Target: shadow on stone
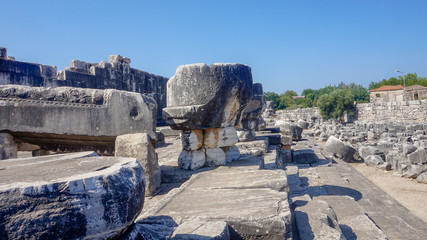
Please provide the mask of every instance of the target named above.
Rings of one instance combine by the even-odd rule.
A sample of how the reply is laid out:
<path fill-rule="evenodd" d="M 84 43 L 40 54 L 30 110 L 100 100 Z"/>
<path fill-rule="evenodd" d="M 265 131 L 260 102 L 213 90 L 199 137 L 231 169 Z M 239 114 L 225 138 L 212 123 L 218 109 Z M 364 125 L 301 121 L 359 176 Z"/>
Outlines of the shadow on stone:
<path fill-rule="evenodd" d="M 355 234 L 350 226 L 343 224 L 339 224 L 339 226 L 343 234 L 347 240 L 355 240 L 357 239 L 357 235 Z"/>
<path fill-rule="evenodd" d="M 356 201 L 360 200 L 363 196 L 362 193 L 354 189 L 340 186 L 330 185 L 323 185 L 321 186 L 309 186 L 307 190 L 307 191 L 315 194 L 314 196 L 329 195 L 344 196 L 348 196 L 352 198 Z M 320 188 L 324 188 L 326 190 L 326 194 L 322 194 L 323 190 L 324 189 L 322 189 L 318 191 L 316 190 Z M 315 193 L 320 193 L 318 194 Z"/>
<path fill-rule="evenodd" d="M 295 236 L 295 239 L 306 240 L 311 240 L 315 237 L 310 225 L 308 214 L 302 211 L 297 211 L 294 213 L 296 218 L 298 219 L 298 225 L 297 229 L 298 233 L 294 233 L 293 236 Z"/>

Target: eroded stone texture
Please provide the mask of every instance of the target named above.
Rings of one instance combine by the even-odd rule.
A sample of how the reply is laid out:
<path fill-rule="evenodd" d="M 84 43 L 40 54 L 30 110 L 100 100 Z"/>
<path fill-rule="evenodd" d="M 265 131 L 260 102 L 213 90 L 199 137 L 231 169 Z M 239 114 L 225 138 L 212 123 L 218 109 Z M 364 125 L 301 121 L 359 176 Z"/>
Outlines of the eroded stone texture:
<path fill-rule="evenodd" d="M 297 207 L 295 210 L 295 217 L 298 231 L 299 239 L 335 239 L 344 240 L 345 238 L 340 229 L 336 215 L 334 211 L 325 201 L 317 200 L 312 200 L 314 201 L 309 201 L 306 205 Z"/>
<path fill-rule="evenodd" d="M 183 149 L 188 151 L 193 150 L 197 150 L 201 148 L 203 144 L 204 140 L 204 135 L 203 130 L 192 130 L 190 131 L 182 131 L 182 135 L 181 136 Z"/>
<path fill-rule="evenodd" d="M 204 144 L 207 148 L 224 147 L 231 146 L 235 145 L 238 141 L 237 130 L 233 127 L 225 127 L 227 128 L 211 129 L 207 129 L 203 131 L 204 133 Z"/>
<path fill-rule="evenodd" d="M 12 135 L 17 143 L 25 142 L 42 146 L 43 150 L 64 151 L 99 150 L 111 154 L 114 148 L 114 141 L 116 136 L 131 133 L 144 132 L 150 135 L 151 139 L 156 139 L 155 131 L 156 119 L 156 102 L 151 98 L 138 93 L 110 89 L 104 90 L 63 87 L 53 88 L 21 86 L 17 85 L 1 85 L 0 90 L 0 111 L 2 116 L 0 120 L 0 131 L 6 131 Z"/>
<path fill-rule="evenodd" d="M 206 166 L 212 166 L 225 165 L 227 161 L 235 160 L 239 151 L 232 147 L 239 141 L 235 126 L 239 124 L 241 113 L 253 96 L 253 87 L 251 70 L 247 65 L 217 63 L 209 66 L 202 64 L 185 65 L 178 67 L 175 75 L 168 81 L 167 88 L 168 92 L 167 107 L 163 110 L 166 121 L 173 129 L 183 130 L 183 150 L 178 161 L 180 166 L 185 169 L 194 170 Z"/>
<path fill-rule="evenodd" d="M 195 170 L 203 167 L 206 163 L 206 153 L 205 149 L 199 149 L 201 150 L 196 150 L 192 151 L 182 150 L 182 151 L 178 159 L 178 163 L 181 167 L 182 169 L 189 170 Z"/>
<path fill-rule="evenodd" d="M 219 128 L 237 125 L 242 111 L 252 97 L 253 82 L 250 67 L 240 64 L 231 64 L 218 63 L 208 66 L 205 64 L 195 64 L 179 66 L 175 74 L 167 83 L 167 108 L 163 109 L 167 123 L 174 129 L 189 130 L 196 129 Z"/>
<path fill-rule="evenodd" d="M 0 160 L 12 158 L 16 158 L 17 156 L 17 145 L 14 140 L 12 135 L 11 135 L 7 133 L 0 133 Z"/>
<path fill-rule="evenodd" d="M 248 133 L 239 138 L 239 141 L 251 141 L 255 140 L 255 130 L 261 130 L 265 129 L 265 122 L 261 116 L 264 111 L 266 107 L 266 102 L 262 86 L 262 84 L 258 83 L 253 83 L 253 97 L 245 108 L 242 113 L 241 119 L 241 123 L 242 131 L 248 131 L 251 133 Z"/>
<path fill-rule="evenodd" d="M 161 175 L 159 166 L 157 156 L 155 152 L 155 148 L 148 134 L 144 133 L 138 133 L 132 134 L 121 135 L 116 138 L 115 145 L 115 157 L 127 157 L 136 158 L 143 168 L 146 180 L 146 188 L 145 195 L 149 196 L 153 195 L 161 183 Z"/>
<path fill-rule="evenodd" d="M 331 153 L 344 160 L 344 161 L 348 161 L 352 160 L 354 155 L 356 152 L 355 148 L 350 145 L 343 142 L 337 138 L 333 136 L 330 136 L 327 141 L 325 145 L 326 150 L 327 150 Z"/>
<path fill-rule="evenodd" d="M 103 61 L 99 63 L 92 63 L 76 60 L 71 60 L 70 67 L 58 72 L 56 66 L 51 66 L 18 61 L 13 60 L 7 57 L 6 48 L 0 48 L 0 85 L 13 84 L 24 85 L 38 87 L 66 87 L 64 86 L 79 88 L 108 89 L 113 89 L 129 91 L 144 94 L 155 99 L 158 105 L 157 119 L 162 119 L 162 110 L 166 105 L 166 85 L 168 78 L 143 71 L 130 67 L 131 59 L 117 55 L 113 55 L 109 56 L 109 62 Z"/>
<path fill-rule="evenodd" d="M 92 157 L 97 154 L 90 152 L 47 156 L 41 157 L 7 160 L 0 161 L 1 172 L 0 177 L 0 239 L 104 239 L 116 237 L 123 233 L 141 211 L 144 201 L 145 180 L 143 169 L 136 159 L 132 158 L 106 157 Z"/>

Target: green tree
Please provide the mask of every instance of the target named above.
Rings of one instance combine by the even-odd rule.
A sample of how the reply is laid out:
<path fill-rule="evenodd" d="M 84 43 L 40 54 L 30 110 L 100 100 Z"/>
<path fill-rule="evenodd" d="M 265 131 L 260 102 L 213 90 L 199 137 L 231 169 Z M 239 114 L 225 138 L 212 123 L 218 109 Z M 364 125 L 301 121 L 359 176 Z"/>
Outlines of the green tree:
<path fill-rule="evenodd" d="M 280 97 L 277 93 L 271 92 L 265 92 L 264 94 L 266 98 L 266 101 L 272 101 L 274 103 L 274 107 L 275 109 L 279 109 L 278 106 L 279 108 L 280 101 Z"/>
<path fill-rule="evenodd" d="M 324 94 L 320 96 L 317 102 L 317 106 L 319 109 L 321 114 L 324 119 L 328 119 L 332 118 L 337 119 L 341 119 L 346 111 L 351 115 L 355 114 L 354 113 L 354 96 L 349 89 L 336 89 L 329 94 Z"/>
<path fill-rule="evenodd" d="M 381 81 L 377 82 L 372 82 L 368 85 L 370 90 L 378 88 L 385 85 L 404 85 L 404 82 L 406 82 L 406 86 L 419 85 L 427 87 L 427 78 L 423 77 L 418 77 L 417 73 L 408 73 L 408 74 L 401 76 L 396 77 L 392 77 L 388 79 L 382 79 Z"/>

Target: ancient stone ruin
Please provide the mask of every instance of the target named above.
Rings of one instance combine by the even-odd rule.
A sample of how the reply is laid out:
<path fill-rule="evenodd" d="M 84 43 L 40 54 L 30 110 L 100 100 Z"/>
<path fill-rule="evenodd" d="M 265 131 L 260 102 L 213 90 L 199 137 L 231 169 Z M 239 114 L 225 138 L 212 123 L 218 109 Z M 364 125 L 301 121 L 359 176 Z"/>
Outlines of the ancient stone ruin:
<path fill-rule="evenodd" d="M 254 83 L 253 88 L 253 98 L 249 102 L 242 113 L 240 127 L 238 130 L 239 141 L 243 142 L 246 141 L 252 141 L 256 139 L 256 131 L 264 130 L 266 126 L 265 120 L 260 116 L 264 111 L 266 107 L 266 102 L 262 86 L 262 84 L 258 83 Z"/>
<path fill-rule="evenodd" d="M 131 225 L 142 209 L 144 202 L 145 179 L 143 169 L 136 159 L 130 158 L 108 157 L 99 157 L 93 152 L 77 153 L 28 158 L 4 160 L 0 161 L 0 239 L 109 239 L 120 236 Z"/>
<path fill-rule="evenodd" d="M 104 90 L 63 87 L 54 88 L 21 86 L 19 85 L 0 85 L 0 132 L 10 134 L 20 150 L 20 146 L 26 147 L 25 143 L 33 144 L 36 149 L 67 152 L 87 150 L 98 151 L 99 154 L 112 155 L 114 150 L 114 143 L 117 136 L 129 133 L 148 133 L 152 140 L 156 139 L 155 129 L 156 121 L 156 102 L 151 98 L 138 93 L 110 89 Z M 15 145 L 8 140 L 8 146 Z"/>
<path fill-rule="evenodd" d="M 359 162 L 425 183 L 427 178 L 427 134 L 425 101 L 401 103 L 376 103 L 356 106 L 355 122 L 323 121 L 317 109 L 299 109 L 292 111 L 275 111 L 272 102 L 265 102 L 261 84 L 252 82 L 251 68 L 241 64 L 196 64 L 180 66 L 167 84 L 155 76 L 130 68 L 130 60 L 117 55 L 110 57 L 110 63 L 102 62 L 98 64 L 73 61 L 70 68 L 58 73 L 54 67 L 18 62 L 7 56 L 6 49 L 0 47 L 0 160 L 0 177 L 0 239 L 117 239 L 130 240 L 153 239 L 423 239 L 427 232 L 424 222 L 352 168 L 349 162 Z M 159 111 L 163 112 L 167 126 L 155 128 Z M 22 152 L 31 152 L 34 157 L 21 158 Z M 99 89 L 104 87 L 128 90 Z"/>
<path fill-rule="evenodd" d="M 51 66 L 25 62 L 17 61 L 12 57 L 7 56 L 7 49 L 0 47 L 0 85 L 10 84 L 14 84 L 38 87 L 70 87 L 100 89 L 114 89 L 142 93 L 153 98 L 156 102 L 158 106 L 157 119 L 162 120 L 162 110 L 166 105 L 166 85 L 168 78 L 143 71 L 130 67 L 131 59 L 117 55 L 109 55 L 109 62 L 103 61 L 99 63 L 90 63 L 78 60 L 71 60 L 70 67 L 58 72 L 56 66 Z"/>
<path fill-rule="evenodd" d="M 183 169 L 194 170 L 206 166 L 218 166 L 239 158 L 238 149 L 234 146 L 238 141 L 237 133 L 234 127 L 239 123 L 241 114 L 251 98 L 253 93 L 253 87 L 251 69 L 247 66 L 239 64 L 224 64 L 220 63 L 208 66 L 204 64 L 185 65 L 178 67 L 175 75 L 167 83 L 167 106 L 164 110 L 166 122 L 173 129 L 182 130 L 182 141 L 183 149 L 178 161 Z"/>

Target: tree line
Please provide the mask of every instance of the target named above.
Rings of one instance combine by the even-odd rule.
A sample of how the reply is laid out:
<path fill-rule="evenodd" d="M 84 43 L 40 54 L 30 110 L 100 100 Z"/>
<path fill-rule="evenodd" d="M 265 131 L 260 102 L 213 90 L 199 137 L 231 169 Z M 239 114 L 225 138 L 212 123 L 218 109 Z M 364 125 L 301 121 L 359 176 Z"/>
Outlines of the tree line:
<path fill-rule="evenodd" d="M 427 79 L 423 77 L 418 77 L 416 73 L 409 73 L 405 75 L 397 77 L 393 77 L 376 82 L 371 82 L 369 85 L 369 90 L 363 87 L 362 85 L 354 83 L 346 84 L 342 82 L 337 85 L 331 85 L 320 89 L 314 90 L 309 88 L 304 90 L 301 95 L 303 97 L 298 97 L 298 95 L 295 91 L 289 90 L 279 95 L 279 94 L 272 92 L 265 92 L 265 94 L 267 101 L 273 101 L 275 109 L 293 110 L 299 108 L 318 107 L 323 118 L 328 119 L 332 118 L 337 119 L 341 119 L 346 111 L 351 116 L 354 112 L 355 103 L 368 103 L 370 96 L 368 91 L 386 85 L 403 85 L 404 79 L 406 82 L 406 86 L 416 85 L 427 86 Z"/>

